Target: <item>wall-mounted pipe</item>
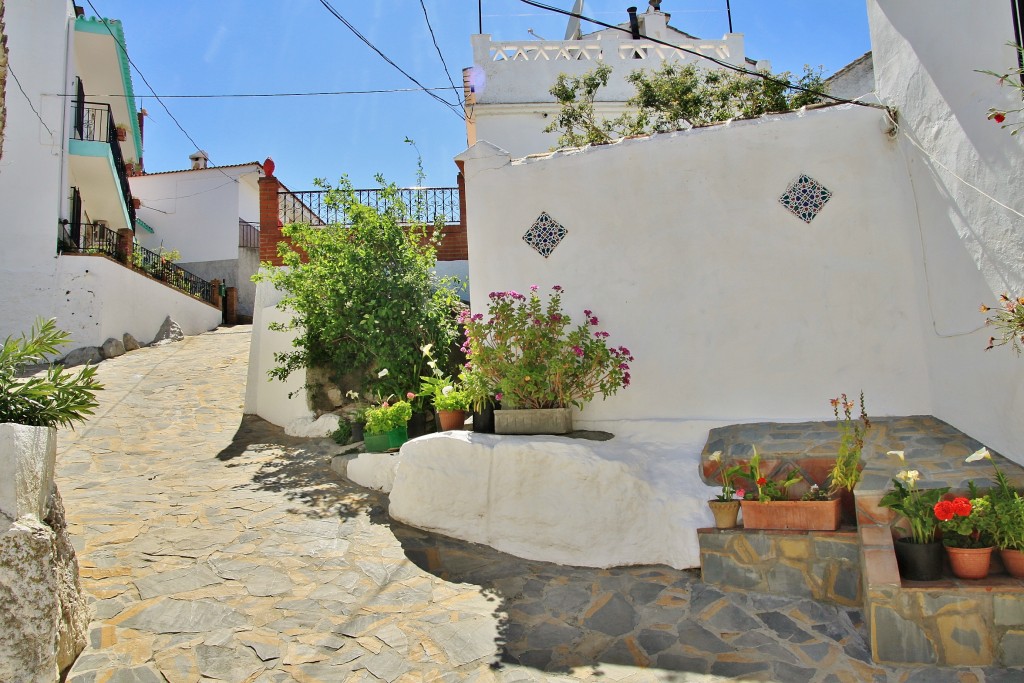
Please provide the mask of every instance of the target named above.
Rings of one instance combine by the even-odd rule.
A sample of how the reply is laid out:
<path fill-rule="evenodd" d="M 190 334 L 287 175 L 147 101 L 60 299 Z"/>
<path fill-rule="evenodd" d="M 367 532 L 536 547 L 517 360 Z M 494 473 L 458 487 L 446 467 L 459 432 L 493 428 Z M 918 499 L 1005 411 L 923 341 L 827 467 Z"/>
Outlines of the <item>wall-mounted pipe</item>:
<path fill-rule="evenodd" d="M 630 28 L 633 40 L 640 40 L 642 36 L 640 32 L 639 21 L 637 15 L 637 7 L 633 6 L 626 9 L 629 17 Z"/>

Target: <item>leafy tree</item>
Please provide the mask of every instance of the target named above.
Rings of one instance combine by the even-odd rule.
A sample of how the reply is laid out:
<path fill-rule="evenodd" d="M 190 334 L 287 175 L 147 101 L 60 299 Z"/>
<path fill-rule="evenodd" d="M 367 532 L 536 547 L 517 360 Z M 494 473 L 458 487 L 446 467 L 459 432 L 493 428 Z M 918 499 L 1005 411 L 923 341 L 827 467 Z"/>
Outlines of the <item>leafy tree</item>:
<path fill-rule="evenodd" d="M 50 365 L 44 374 L 19 379 L 17 374 L 29 366 L 46 362 L 48 357 L 56 353 L 57 349 L 70 341 L 70 335 L 56 327 L 54 319 L 44 321 L 40 319 L 34 324 L 29 336 L 7 337 L 0 349 L 0 423 L 16 423 L 34 426 L 54 426 L 73 427 L 75 422 L 84 422 L 98 405 L 94 394 L 104 387 L 95 379 L 96 367 L 88 365 L 76 373 L 66 372 L 61 365 Z"/>
<path fill-rule="evenodd" d="M 691 64 L 666 63 L 656 72 L 634 71 L 626 79 L 636 88 L 636 94 L 626 102 L 636 110 L 613 119 L 598 119 L 593 104 L 601 87 L 606 86 L 612 70 L 605 63 L 577 78 L 560 74 L 550 91 L 560 105 L 560 110 L 545 132 L 560 132 L 559 146 L 578 146 L 608 142 L 618 137 L 656 132 L 666 132 L 736 118 L 748 118 L 771 112 L 789 111 L 816 102 L 826 89 L 821 73 L 805 66 L 804 74 L 794 82 L 792 74 L 786 72 L 766 78 L 725 70 L 706 70 Z M 791 87 L 790 83 L 813 92 L 807 92 Z"/>
<path fill-rule="evenodd" d="M 440 282 L 432 272 L 441 235 L 440 224 L 432 230 L 411 218 L 417 211 L 404 205 L 395 186 L 378 177 L 384 208 L 379 212 L 358 202 L 350 182 L 344 176 L 336 188 L 318 178 L 316 185 L 327 190 L 325 202 L 345 217 L 345 223 L 314 227 L 302 223 L 285 225 L 282 232 L 292 243 L 283 242 L 277 247 L 285 268 L 267 267 L 258 278 L 268 280 L 287 294 L 277 307 L 294 313 L 290 323 L 273 326 L 279 330 L 302 328 L 303 332 L 294 342 L 295 350 L 274 356 L 278 365 L 268 373 L 273 378 L 284 379 L 297 370 L 312 366 L 327 366 L 338 376 L 360 376 L 361 391 L 403 397 L 406 392 L 419 386 L 424 345 L 431 344 L 443 354 L 456 336 L 456 316 L 461 303 L 447 280 Z"/>

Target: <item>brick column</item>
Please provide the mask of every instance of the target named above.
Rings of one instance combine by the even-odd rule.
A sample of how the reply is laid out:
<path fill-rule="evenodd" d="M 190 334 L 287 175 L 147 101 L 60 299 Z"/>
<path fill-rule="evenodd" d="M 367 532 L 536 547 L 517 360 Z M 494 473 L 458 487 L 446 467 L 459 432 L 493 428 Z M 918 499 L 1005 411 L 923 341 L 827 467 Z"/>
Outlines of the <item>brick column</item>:
<path fill-rule="evenodd" d="M 222 308 L 222 301 L 220 293 L 220 289 L 221 279 L 214 279 L 210 281 L 211 289 L 211 299 L 210 303 L 217 308 Z"/>
<path fill-rule="evenodd" d="M 277 244 L 284 239 L 281 232 L 282 224 L 280 219 L 278 194 L 281 186 L 277 178 L 269 173 L 259 179 L 260 228 L 259 241 L 259 253 L 261 262 L 268 262 L 274 265 L 281 265 L 282 261 L 277 252 Z"/>
<path fill-rule="evenodd" d="M 134 250 L 134 234 L 132 230 L 128 228 L 123 228 L 117 231 L 117 251 L 119 259 L 125 264 L 131 267 Z"/>

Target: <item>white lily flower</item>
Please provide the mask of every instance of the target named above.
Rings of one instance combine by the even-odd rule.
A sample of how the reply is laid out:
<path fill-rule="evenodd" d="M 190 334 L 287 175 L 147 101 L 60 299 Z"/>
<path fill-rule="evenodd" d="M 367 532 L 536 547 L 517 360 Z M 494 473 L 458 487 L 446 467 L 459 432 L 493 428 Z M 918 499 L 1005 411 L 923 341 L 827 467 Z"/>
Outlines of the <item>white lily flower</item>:
<path fill-rule="evenodd" d="M 446 386 L 442 389 L 442 395 L 446 396 L 451 393 L 454 389 L 455 388 L 450 385 Z"/>
<path fill-rule="evenodd" d="M 899 458 L 901 462 L 905 462 L 904 451 L 902 450 L 894 450 L 889 452 L 888 450 L 887 455 L 891 456 L 895 455 Z"/>
<path fill-rule="evenodd" d="M 433 343 L 429 343 L 425 345 L 420 347 L 420 349 L 421 353 L 425 355 L 430 353 L 432 349 Z"/>
<path fill-rule="evenodd" d="M 917 470 L 910 470 L 908 471 L 901 472 L 901 478 L 905 481 L 911 486 L 915 485 L 920 478 L 920 472 Z"/>
<path fill-rule="evenodd" d="M 382 378 L 388 375 L 390 371 L 386 368 L 385 368 L 378 372 L 378 378 Z"/>
<path fill-rule="evenodd" d="M 722 451 L 719 450 L 712 453 L 707 459 L 711 462 L 721 462 Z"/>
<path fill-rule="evenodd" d="M 986 447 L 983 447 L 966 458 L 965 462 L 969 463 L 976 462 L 983 459 L 991 459 L 992 458 L 991 454 Z"/>
<path fill-rule="evenodd" d="M 350 391 L 346 392 L 346 396 L 350 399 L 354 400 L 358 400 L 359 398 L 359 393 L 353 390 L 348 390 Z"/>

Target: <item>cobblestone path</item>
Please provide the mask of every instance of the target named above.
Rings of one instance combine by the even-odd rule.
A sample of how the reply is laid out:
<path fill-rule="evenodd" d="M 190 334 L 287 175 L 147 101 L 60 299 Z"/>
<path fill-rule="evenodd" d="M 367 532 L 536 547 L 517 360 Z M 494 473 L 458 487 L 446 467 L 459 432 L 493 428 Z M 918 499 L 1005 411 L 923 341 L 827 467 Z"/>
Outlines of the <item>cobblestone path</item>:
<path fill-rule="evenodd" d="M 993 669 L 883 668 L 870 662 L 860 611 L 705 586 L 696 572 L 656 567 L 592 570 L 525 561 L 486 548 L 426 534 L 388 521 L 385 497 L 338 478 L 328 467 L 338 448 L 331 441 L 297 439 L 258 419 L 241 417 L 250 328 L 237 326 L 102 362 L 98 375 L 106 385 L 98 414 L 77 432 L 61 432 L 58 477 L 87 590 L 95 613 L 88 646 L 67 677 L 72 683 L 242 681 L 482 681 L 573 680 L 612 681 L 714 681 L 726 679 L 819 683 L 873 681 L 977 683 L 1020 680 L 1021 672 Z"/>

